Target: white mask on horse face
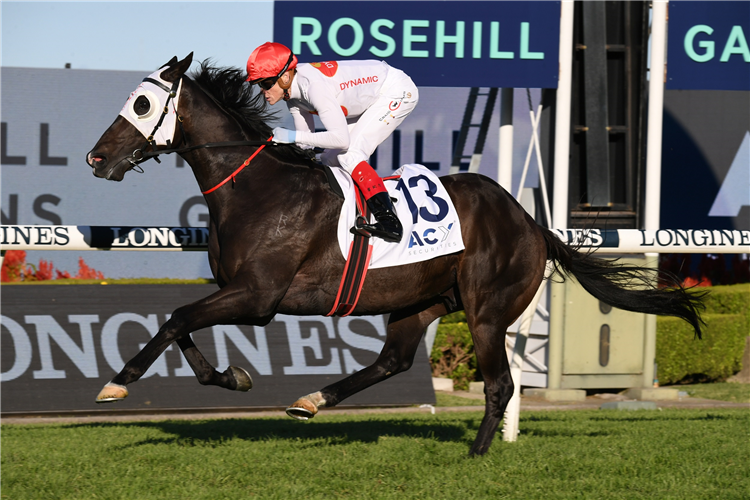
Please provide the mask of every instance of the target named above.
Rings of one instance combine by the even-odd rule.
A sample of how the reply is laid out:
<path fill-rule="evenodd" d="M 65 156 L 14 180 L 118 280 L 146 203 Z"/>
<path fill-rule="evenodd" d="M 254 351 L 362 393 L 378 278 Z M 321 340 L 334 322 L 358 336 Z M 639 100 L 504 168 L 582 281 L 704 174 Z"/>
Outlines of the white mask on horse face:
<path fill-rule="evenodd" d="M 131 95 L 119 114 L 133 125 L 148 139 L 164 113 L 165 106 L 167 109 L 167 114 L 154 135 L 153 141 L 158 145 L 168 145 L 173 141 L 177 120 L 176 110 L 182 84 L 181 79 L 175 96 L 169 101 L 169 92 L 164 88 L 171 89 L 173 84 L 161 79 L 160 74 L 167 68 L 162 68 L 147 77 Z M 165 86 L 162 87 L 147 80 L 154 80 Z"/>

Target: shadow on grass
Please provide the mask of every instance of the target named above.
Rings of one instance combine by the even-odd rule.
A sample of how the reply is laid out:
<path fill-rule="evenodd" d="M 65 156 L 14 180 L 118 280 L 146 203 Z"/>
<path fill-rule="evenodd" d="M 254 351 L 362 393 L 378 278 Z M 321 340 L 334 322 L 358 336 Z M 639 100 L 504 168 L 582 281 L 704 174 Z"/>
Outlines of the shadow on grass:
<path fill-rule="evenodd" d="M 130 448 L 150 444 L 208 445 L 232 439 L 251 441 L 283 440 L 294 441 L 300 445 L 318 446 L 322 439 L 329 445 L 346 444 L 355 442 L 372 443 L 385 436 L 396 437 L 428 438 L 443 442 L 457 442 L 470 444 L 475 437 L 472 431 L 475 423 L 454 421 L 448 422 L 409 420 L 380 420 L 349 422 L 301 422 L 277 419 L 224 419 L 208 421 L 173 421 L 75 424 L 67 427 L 72 428 L 114 428 L 133 427 L 147 429 L 157 429 L 169 435 L 162 438 L 151 438 L 130 444 L 122 448 Z"/>

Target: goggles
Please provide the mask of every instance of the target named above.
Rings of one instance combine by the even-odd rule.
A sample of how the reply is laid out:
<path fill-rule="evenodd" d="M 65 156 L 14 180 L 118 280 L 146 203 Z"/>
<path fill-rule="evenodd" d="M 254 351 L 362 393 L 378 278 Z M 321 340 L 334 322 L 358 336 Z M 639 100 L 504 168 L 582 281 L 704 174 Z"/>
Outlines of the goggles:
<path fill-rule="evenodd" d="M 285 65 L 278 75 L 274 77 L 270 77 L 253 81 L 251 84 L 259 84 L 260 88 L 266 91 L 270 90 L 287 70 L 290 64 L 292 63 L 294 56 L 293 52 L 290 51 L 290 55 Z"/>

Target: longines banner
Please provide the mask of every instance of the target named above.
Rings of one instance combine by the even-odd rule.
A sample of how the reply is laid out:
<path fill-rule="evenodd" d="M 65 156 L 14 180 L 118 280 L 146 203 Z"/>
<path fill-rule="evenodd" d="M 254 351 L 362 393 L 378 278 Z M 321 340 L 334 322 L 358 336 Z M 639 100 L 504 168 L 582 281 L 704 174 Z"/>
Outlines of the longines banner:
<path fill-rule="evenodd" d="M 22 225 L 8 226 L 0 225 L 0 249 L 5 250 L 19 249 L 26 250 L 95 250 L 99 249 L 108 250 L 179 251 L 207 251 L 208 245 L 209 229 L 202 227 L 119 227 L 85 226 Z"/>
<path fill-rule="evenodd" d="M 274 6 L 274 41 L 286 44 L 298 57 L 301 62 L 313 62 L 348 59 L 381 59 L 409 74 L 418 86 L 456 87 L 557 88 L 559 45 L 560 1 L 515 2 L 511 1 L 413 1 L 391 2 L 369 1 L 346 2 L 334 1 L 275 1 Z"/>
<path fill-rule="evenodd" d="M 213 386 L 201 386 L 176 345 L 171 346 L 139 381 L 130 386 L 130 397 L 116 404 L 101 406 L 93 402 L 97 393 L 146 343 L 176 308 L 208 295 L 217 289 L 214 285 L 41 285 L 2 287 L 2 297 L 0 378 L 2 413 L 142 409 L 260 407 L 286 407 L 299 397 L 320 389 L 373 363 L 385 340 L 384 317 L 343 318 L 278 316 L 266 327 L 234 326 L 216 326 L 193 333 L 192 338 L 207 360 L 222 372 L 229 364 L 246 368 L 256 384 L 250 392 L 235 392 Z M 434 403 L 430 369 L 424 348 L 420 348 L 411 369 L 347 399 L 342 405 L 396 405 Z"/>

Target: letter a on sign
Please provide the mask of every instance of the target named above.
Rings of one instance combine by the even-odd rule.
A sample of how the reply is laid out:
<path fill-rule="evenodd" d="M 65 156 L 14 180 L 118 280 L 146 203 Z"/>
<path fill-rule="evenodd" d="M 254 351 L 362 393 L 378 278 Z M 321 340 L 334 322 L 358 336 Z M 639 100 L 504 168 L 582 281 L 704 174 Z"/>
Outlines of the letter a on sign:
<path fill-rule="evenodd" d="M 750 206 L 750 131 L 745 133 L 745 136 L 724 180 L 708 215 L 714 217 L 734 217 L 738 216 L 740 211 L 743 206 Z"/>

